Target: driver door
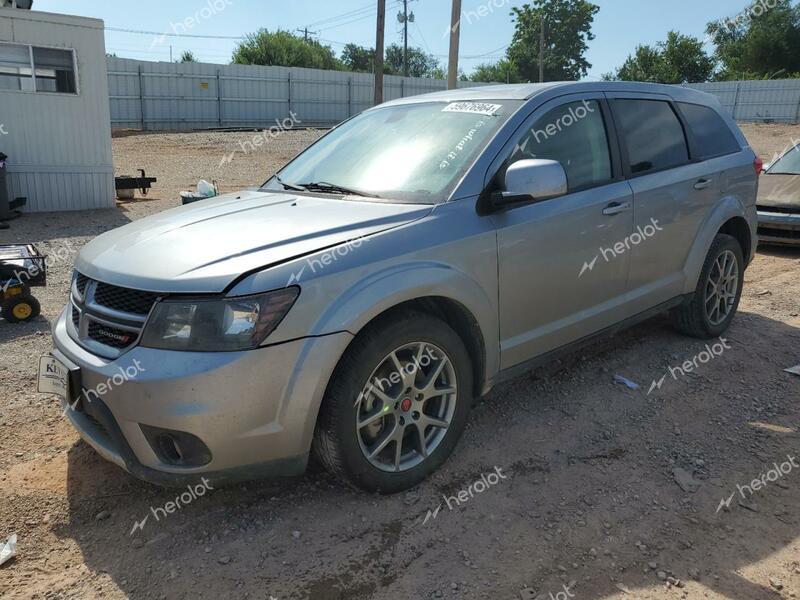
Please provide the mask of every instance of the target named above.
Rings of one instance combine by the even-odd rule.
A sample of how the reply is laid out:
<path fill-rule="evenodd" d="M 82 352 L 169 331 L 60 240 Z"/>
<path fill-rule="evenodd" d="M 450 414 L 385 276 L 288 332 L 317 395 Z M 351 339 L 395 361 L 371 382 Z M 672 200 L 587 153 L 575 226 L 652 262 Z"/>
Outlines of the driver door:
<path fill-rule="evenodd" d="M 558 160 L 564 166 L 568 181 L 568 193 L 562 197 L 505 208 L 491 215 L 497 230 L 499 265 L 499 311 L 501 347 L 501 368 L 508 368 L 603 329 L 628 317 L 625 299 L 631 254 L 625 244 L 633 232 L 633 197 L 631 187 L 623 177 L 611 115 L 603 94 L 576 94 L 554 100 L 537 109 L 523 125 L 494 163 L 499 178 L 514 161 L 531 158 Z"/>

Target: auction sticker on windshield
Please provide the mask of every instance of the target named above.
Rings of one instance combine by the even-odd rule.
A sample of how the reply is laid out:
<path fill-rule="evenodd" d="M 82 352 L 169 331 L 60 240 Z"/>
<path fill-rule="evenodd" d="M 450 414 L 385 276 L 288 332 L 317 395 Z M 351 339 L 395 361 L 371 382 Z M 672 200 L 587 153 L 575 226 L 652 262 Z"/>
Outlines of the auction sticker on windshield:
<path fill-rule="evenodd" d="M 502 105 L 489 103 L 467 102 L 455 102 L 457 103 L 452 103 L 445 107 L 442 112 L 455 112 L 475 114 L 490 116 L 494 116 L 499 109 L 502 108 Z"/>

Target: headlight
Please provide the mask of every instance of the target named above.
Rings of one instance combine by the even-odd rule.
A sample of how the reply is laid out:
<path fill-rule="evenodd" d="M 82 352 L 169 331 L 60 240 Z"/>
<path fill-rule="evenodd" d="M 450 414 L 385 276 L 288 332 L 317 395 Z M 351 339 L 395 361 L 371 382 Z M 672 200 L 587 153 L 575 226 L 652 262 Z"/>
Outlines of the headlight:
<path fill-rule="evenodd" d="M 210 352 L 247 350 L 258 347 L 278 325 L 292 306 L 299 294 L 299 288 L 293 287 L 268 293 L 250 296 L 217 299 L 165 300 L 155 306 L 143 333 L 141 345 L 145 347 L 172 350 Z"/>

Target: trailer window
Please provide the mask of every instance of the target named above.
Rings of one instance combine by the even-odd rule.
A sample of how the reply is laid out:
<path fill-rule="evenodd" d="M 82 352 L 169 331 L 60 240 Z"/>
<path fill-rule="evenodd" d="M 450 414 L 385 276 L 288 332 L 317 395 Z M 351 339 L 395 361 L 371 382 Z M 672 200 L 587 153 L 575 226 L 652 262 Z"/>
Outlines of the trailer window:
<path fill-rule="evenodd" d="M 37 47 L 27 45 L 0 43 L 0 91 L 44 92 L 73 94 L 77 93 L 75 58 L 72 50 Z"/>
<path fill-rule="evenodd" d="M 0 44 L 0 91 L 8 90 L 25 91 L 34 91 L 31 63 L 30 50 L 30 46 L 6 44 Z"/>

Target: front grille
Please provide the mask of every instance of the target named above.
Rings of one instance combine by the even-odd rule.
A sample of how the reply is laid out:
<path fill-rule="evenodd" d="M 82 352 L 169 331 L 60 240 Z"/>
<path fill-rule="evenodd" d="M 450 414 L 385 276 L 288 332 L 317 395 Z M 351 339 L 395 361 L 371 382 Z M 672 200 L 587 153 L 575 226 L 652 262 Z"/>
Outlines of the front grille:
<path fill-rule="evenodd" d="M 89 279 L 84 275 L 80 273 L 76 273 L 75 280 L 76 286 L 80 295 L 83 296 L 85 293 L 86 286 Z"/>
<path fill-rule="evenodd" d="M 136 341 L 138 335 L 131 332 L 113 327 L 94 321 L 90 321 L 87 332 L 90 338 L 100 343 L 113 348 L 120 349 L 126 348 Z"/>
<path fill-rule="evenodd" d="M 87 349 L 99 355 L 110 358 L 116 358 L 135 345 L 140 335 L 152 306 L 158 301 L 159 295 L 152 292 L 125 288 L 94 280 L 76 272 L 71 298 L 71 328 L 68 328 L 71 336 Z"/>
<path fill-rule="evenodd" d="M 119 311 L 140 315 L 147 315 L 158 296 L 157 294 L 123 288 L 100 282 L 98 282 L 94 295 L 95 302 L 100 305 Z"/>
<path fill-rule="evenodd" d="M 769 206 L 757 205 L 757 211 L 762 212 L 767 212 L 785 214 L 800 214 L 800 206 L 796 207 L 775 207 Z"/>

